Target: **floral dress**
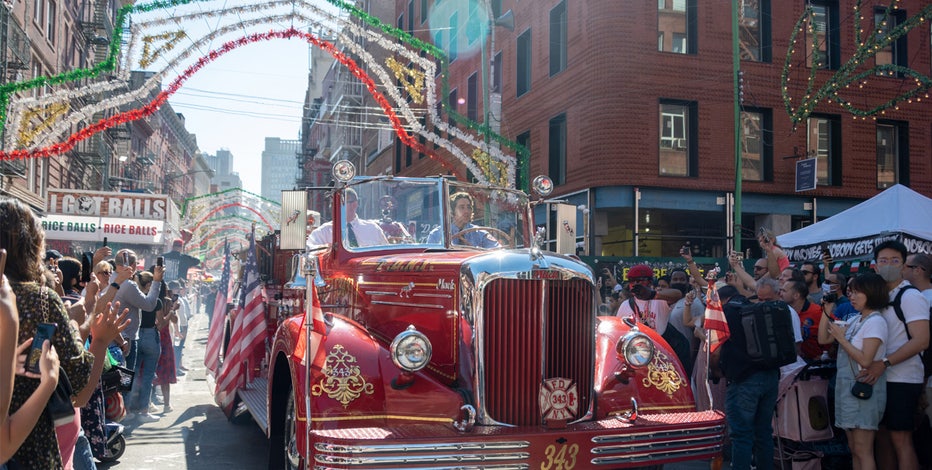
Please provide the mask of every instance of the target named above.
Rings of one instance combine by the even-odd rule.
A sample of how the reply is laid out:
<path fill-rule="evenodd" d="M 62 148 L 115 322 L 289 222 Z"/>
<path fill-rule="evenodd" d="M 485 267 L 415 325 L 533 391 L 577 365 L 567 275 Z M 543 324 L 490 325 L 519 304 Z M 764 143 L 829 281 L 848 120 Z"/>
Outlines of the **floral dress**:
<path fill-rule="evenodd" d="M 78 330 L 73 326 L 60 298 L 52 289 L 44 288 L 47 293 L 47 308 L 44 308 L 39 283 L 33 282 L 11 282 L 10 285 L 16 296 L 19 315 L 19 344 L 33 337 L 40 322 L 53 323 L 58 326 L 52 342 L 60 359 L 60 363 L 76 393 L 84 388 L 88 382 L 94 359 L 93 355 L 85 349 Z M 44 412 L 27 438 L 11 460 L 10 468 L 62 469 L 62 462 L 55 430 L 51 418 Z M 40 380 L 16 375 L 14 382 L 14 386 L 10 409 L 11 414 L 18 410 L 37 389 Z"/>

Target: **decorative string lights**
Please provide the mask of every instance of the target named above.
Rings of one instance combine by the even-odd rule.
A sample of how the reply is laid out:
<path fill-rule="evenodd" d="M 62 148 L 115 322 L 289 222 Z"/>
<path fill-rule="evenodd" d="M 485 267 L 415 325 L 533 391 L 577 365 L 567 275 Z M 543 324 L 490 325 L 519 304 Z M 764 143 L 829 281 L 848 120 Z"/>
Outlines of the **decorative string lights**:
<path fill-rule="evenodd" d="M 854 120 L 883 115 L 890 109 L 898 110 L 901 104 L 910 104 L 914 101 L 919 102 L 928 97 L 928 91 L 932 86 L 932 78 L 918 71 L 898 63 L 892 58 L 887 62 L 877 63 L 878 55 L 918 26 L 923 26 L 932 13 L 932 5 L 925 6 L 916 14 L 908 18 L 897 16 L 900 0 L 893 0 L 885 8 L 877 23 L 865 32 L 864 10 L 871 14 L 875 11 L 873 7 L 862 8 L 862 1 L 858 0 L 853 8 L 853 25 L 857 47 L 851 57 L 844 63 L 819 87 L 817 82 L 829 65 L 823 62 L 829 58 L 821 50 L 828 47 L 833 39 L 824 24 L 827 20 L 811 3 L 807 3 L 793 30 L 781 77 L 781 90 L 785 109 L 794 125 L 804 122 L 820 103 L 835 104 L 853 115 Z M 863 88 L 873 79 L 880 80 L 884 77 L 894 77 L 902 81 L 902 92 L 884 102 L 867 104 Z M 808 64 L 808 75 L 803 81 L 794 78 L 800 74 L 798 64 Z M 806 57 L 806 61 L 793 61 L 799 51 Z M 809 42 L 799 40 L 804 34 Z M 804 91 L 798 82 L 804 81 Z"/>
<path fill-rule="evenodd" d="M 321 7 L 309 0 L 274 0 L 230 7 L 217 0 L 161 0 L 128 5 L 118 10 L 106 60 L 90 68 L 72 70 L 53 76 L 42 76 L 0 86 L 0 124 L 5 129 L 0 161 L 43 157 L 64 154 L 95 133 L 152 115 L 195 73 L 234 49 L 258 42 L 282 39 L 301 39 L 330 54 L 369 91 L 402 143 L 435 160 L 458 177 L 463 177 L 447 158 L 456 159 L 481 182 L 512 186 L 518 160 L 501 149 L 511 150 L 526 160 L 526 152 L 521 146 L 493 132 L 486 124 L 478 124 L 460 115 L 440 98 L 447 87 L 447 58 L 440 49 L 382 21 L 344 1 L 328 0 L 330 7 Z M 142 69 L 154 71 L 139 87 L 129 86 L 130 71 Z M 298 30 L 295 24 L 308 24 L 315 34 Z M 49 91 L 34 97 L 27 91 L 41 87 Z M 192 32 L 206 24 L 213 25 L 203 34 Z M 365 49 L 355 38 L 365 38 Z M 498 142 L 499 146 L 488 146 L 488 141 Z M 441 108 L 448 116 L 440 117 Z"/>

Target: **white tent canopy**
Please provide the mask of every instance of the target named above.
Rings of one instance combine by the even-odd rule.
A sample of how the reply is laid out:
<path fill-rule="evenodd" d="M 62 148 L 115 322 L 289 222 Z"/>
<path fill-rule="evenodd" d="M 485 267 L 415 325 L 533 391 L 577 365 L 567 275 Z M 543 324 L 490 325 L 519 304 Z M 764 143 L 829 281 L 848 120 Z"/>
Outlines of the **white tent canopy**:
<path fill-rule="evenodd" d="M 932 200 L 898 183 L 869 199 L 831 217 L 796 231 L 778 236 L 778 241 L 792 261 L 820 260 L 824 249 L 828 249 L 835 260 L 868 259 L 872 257 L 873 247 L 885 240 L 894 239 L 902 241 L 911 253 L 921 252 L 932 253 Z"/>

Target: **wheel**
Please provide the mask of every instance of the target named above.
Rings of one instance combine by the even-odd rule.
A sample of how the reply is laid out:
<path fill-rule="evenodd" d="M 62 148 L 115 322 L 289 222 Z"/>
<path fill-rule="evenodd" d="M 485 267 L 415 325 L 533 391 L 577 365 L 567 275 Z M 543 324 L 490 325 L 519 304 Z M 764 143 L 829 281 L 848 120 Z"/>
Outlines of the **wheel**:
<path fill-rule="evenodd" d="M 292 470 L 302 470 L 306 468 L 298 448 L 297 439 L 297 418 L 294 394 L 289 386 L 285 391 L 287 398 L 283 406 L 273 407 L 271 419 L 272 426 L 270 434 L 269 451 L 269 470 L 277 470 L 281 469 Z"/>
<path fill-rule="evenodd" d="M 126 442 L 124 436 L 120 435 L 107 444 L 106 451 L 106 455 L 98 457 L 99 460 L 103 462 L 113 462 L 120 458 L 124 453 L 126 449 Z"/>
<path fill-rule="evenodd" d="M 466 228 L 456 233 L 452 238 L 455 240 L 459 240 L 464 244 L 469 244 L 465 238 L 465 234 L 472 232 L 483 231 L 491 232 L 496 237 L 500 243 L 509 248 L 513 248 L 515 247 L 514 243 L 509 234 L 495 227 L 476 226 L 474 227 Z"/>

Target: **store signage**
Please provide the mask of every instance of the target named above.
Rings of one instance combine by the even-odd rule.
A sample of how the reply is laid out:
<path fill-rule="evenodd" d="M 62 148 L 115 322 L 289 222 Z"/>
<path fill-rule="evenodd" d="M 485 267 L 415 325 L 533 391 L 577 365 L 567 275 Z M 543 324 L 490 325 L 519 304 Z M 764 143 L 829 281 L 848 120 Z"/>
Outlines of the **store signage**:
<path fill-rule="evenodd" d="M 808 191 L 816 189 L 817 185 L 817 158 L 810 158 L 797 161 L 796 166 L 796 173 L 795 188 L 796 192 Z"/>
<path fill-rule="evenodd" d="M 105 236 L 110 242 L 130 244 L 162 244 L 164 240 L 163 234 L 165 222 L 142 219 L 131 219 L 108 217 L 100 217 L 78 216 L 51 214 L 42 218 L 41 223 L 48 239 L 74 241 L 90 241 L 101 242 Z"/>
<path fill-rule="evenodd" d="M 85 216 L 111 217 L 137 219 L 166 220 L 168 201 L 166 196 L 134 193 L 122 193 L 64 190 L 49 190 L 48 201 L 48 214 L 55 214 Z"/>

